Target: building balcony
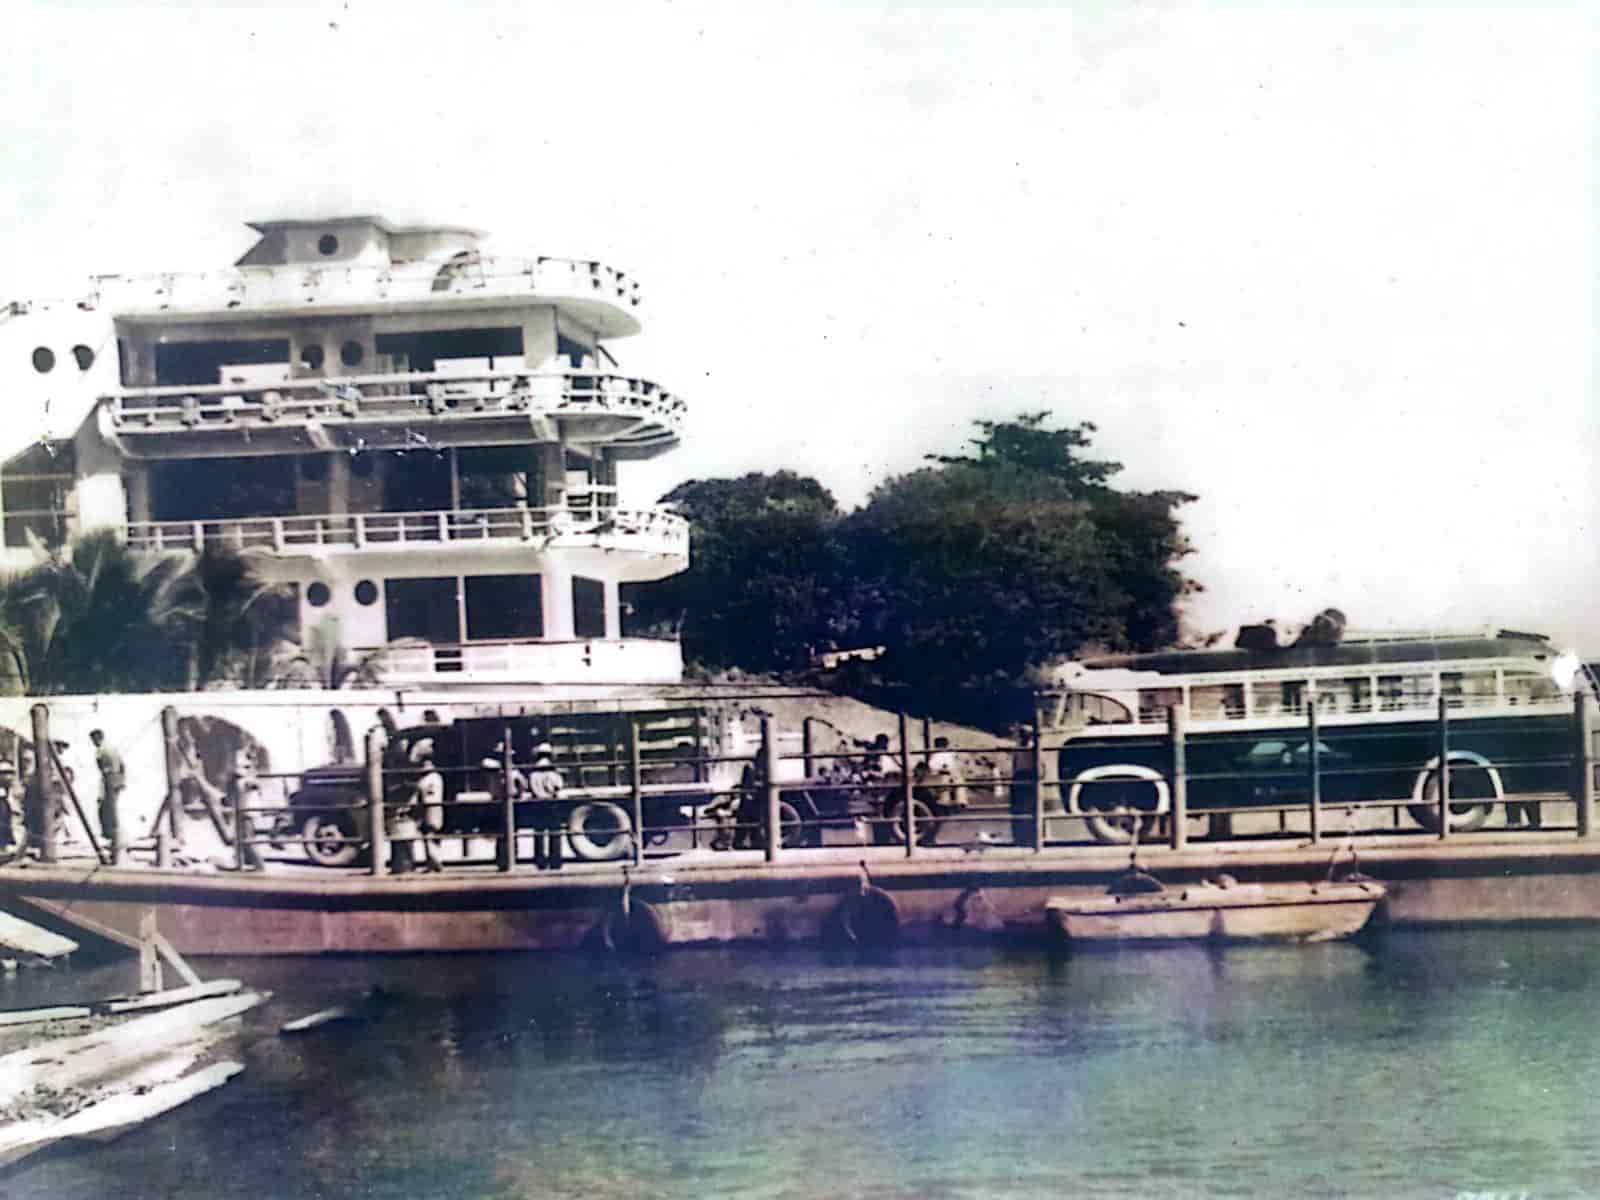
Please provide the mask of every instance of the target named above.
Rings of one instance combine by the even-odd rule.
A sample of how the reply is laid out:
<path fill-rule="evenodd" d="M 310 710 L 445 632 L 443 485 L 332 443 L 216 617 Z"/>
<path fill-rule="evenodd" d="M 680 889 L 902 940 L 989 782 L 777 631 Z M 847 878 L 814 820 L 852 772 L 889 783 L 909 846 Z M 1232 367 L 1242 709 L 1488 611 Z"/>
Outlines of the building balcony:
<path fill-rule="evenodd" d="M 100 399 L 100 429 L 126 457 L 151 458 L 406 449 L 430 446 L 516 444 L 561 440 L 574 445 L 604 446 L 616 458 L 648 458 L 678 443 L 686 403 L 652 382 L 630 376 L 569 367 L 517 372 L 435 372 L 305 379 L 247 387 L 235 384 L 127 389 Z"/>
<path fill-rule="evenodd" d="M 356 647 L 352 657 L 363 664 L 363 671 L 385 686 L 524 682 L 546 684 L 659 684 L 680 682 L 683 668 L 680 644 L 675 640 L 636 638 L 563 640 L 559 641 L 482 641 L 457 644 L 397 643 L 380 647 Z"/>
<path fill-rule="evenodd" d="M 303 314 L 333 315 L 436 310 L 442 308 L 520 307 L 546 302 L 566 310 L 604 338 L 638 333 L 639 283 L 620 271 L 594 261 L 547 257 L 529 258 L 474 255 L 442 262 L 429 260 L 397 264 L 289 265 L 242 267 L 206 272 L 97 276 L 85 304 L 110 311 L 116 318 L 134 321 L 176 323 Z"/>
<path fill-rule="evenodd" d="M 197 553 L 209 546 L 264 552 L 282 557 L 327 557 L 331 554 L 374 552 L 436 553 L 442 548 L 484 548 L 530 546 L 543 550 L 590 548 L 673 559 L 677 570 L 688 564 L 689 528 L 686 519 L 664 508 L 624 508 L 604 506 L 601 493 L 579 493 L 571 504 L 559 507 L 305 515 L 202 521 L 161 521 L 129 523 L 126 540 L 131 549 L 152 552 L 191 551 Z"/>

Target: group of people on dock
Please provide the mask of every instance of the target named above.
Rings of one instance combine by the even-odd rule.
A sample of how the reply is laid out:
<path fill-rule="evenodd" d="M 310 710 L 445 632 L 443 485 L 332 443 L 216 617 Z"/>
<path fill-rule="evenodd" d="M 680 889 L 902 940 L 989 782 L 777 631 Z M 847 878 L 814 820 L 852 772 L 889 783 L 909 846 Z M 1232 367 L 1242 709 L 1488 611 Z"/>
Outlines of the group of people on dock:
<path fill-rule="evenodd" d="M 390 814 L 387 825 L 391 848 L 390 870 L 397 875 L 416 870 L 433 873 L 442 871 L 437 842 L 445 835 L 446 787 L 437 763 L 433 738 L 422 738 L 411 745 L 408 756 L 413 772 L 406 801 Z M 509 748 L 502 742 L 495 747 L 495 756 L 483 759 L 480 767 L 489 772 L 491 797 L 498 802 L 511 801 L 513 805 L 558 800 L 564 787 L 563 776 L 554 765 L 552 745 L 542 742 L 535 748 L 533 765 L 526 773 L 509 759 Z M 560 869 L 563 863 L 560 819 L 541 818 L 536 811 L 532 833 L 534 863 L 538 869 Z"/>
<path fill-rule="evenodd" d="M 26 857 L 41 858 L 51 824 L 60 831 L 69 816 L 68 805 L 77 806 L 71 770 L 61 762 L 62 742 L 51 748 L 42 770 L 33 746 L 18 742 L 16 761 L 0 752 L 0 861 L 14 861 Z M 127 778 L 124 761 L 99 728 L 89 734 L 101 783 L 98 799 L 98 814 L 102 857 L 114 864 L 121 860 L 124 848 L 119 809 Z"/>

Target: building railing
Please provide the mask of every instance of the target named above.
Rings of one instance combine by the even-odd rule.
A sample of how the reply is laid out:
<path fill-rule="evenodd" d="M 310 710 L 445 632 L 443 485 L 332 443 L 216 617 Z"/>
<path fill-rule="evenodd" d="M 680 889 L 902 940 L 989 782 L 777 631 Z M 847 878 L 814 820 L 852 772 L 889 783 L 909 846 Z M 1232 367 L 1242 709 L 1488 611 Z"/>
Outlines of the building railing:
<path fill-rule="evenodd" d="M 608 549 L 677 556 L 688 554 L 690 528 L 685 518 L 664 508 L 622 508 L 609 505 L 609 490 L 575 494 L 565 506 L 281 516 L 203 521 L 149 521 L 128 524 L 127 544 L 137 551 L 201 551 L 209 546 L 266 551 L 280 555 L 320 552 L 330 549 L 391 551 L 408 546 L 438 547 L 442 545 L 543 542 L 558 545 L 591 545 Z"/>
<path fill-rule="evenodd" d="M 368 673 L 385 685 L 438 683 L 441 679 L 506 680 L 553 683 L 670 683 L 680 680 L 683 666 L 680 644 L 674 640 L 641 638 L 585 639 L 536 641 L 507 639 L 452 644 L 399 642 L 381 646 L 353 648 L 351 657 L 368 665 Z"/>
<path fill-rule="evenodd" d="M 157 311 L 227 311 L 392 303 L 465 296 L 477 299 L 567 297 L 600 300 L 630 313 L 640 305 L 640 284 L 624 273 L 598 262 L 550 257 L 523 258 L 472 254 L 464 259 L 405 263 L 252 266 L 205 272 L 175 272 L 141 275 L 106 275 L 95 277 L 89 303 L 118 312 Z"/>
<path fill-rule="evenodd" d="M 119 441 L 148 434 L 170 436 L 192 431 L 264 431 L 288 427 L 318 430 L 326 449 L 383 448 L 390 444 L 412 448 L 431 420 L 443 423 L 543 416 L 604 419 L 610 426 L 603 441 L 609 445 L 636 449 L 675 444 L 687 407 L 682 400 L 649 380 L 579 367 L 510 372 L 423 372 L 301 379 L 253 385 L 230 384 L 126 389 L 102 398 L 108 436 Z"/>

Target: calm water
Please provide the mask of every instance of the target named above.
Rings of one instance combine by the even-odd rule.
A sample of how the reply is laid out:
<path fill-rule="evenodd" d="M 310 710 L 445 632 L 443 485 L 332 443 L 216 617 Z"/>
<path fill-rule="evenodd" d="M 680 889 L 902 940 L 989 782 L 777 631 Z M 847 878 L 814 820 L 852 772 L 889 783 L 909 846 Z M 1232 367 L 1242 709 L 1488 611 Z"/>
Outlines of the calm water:
<path fill-rule="evenodd" d="M 1454 1196 L 1467 1192 L 1600 1195 L 1600 933 L 1561 931 L 1392 935 L 1372 951 L 1352 946 L 1101 954 L 1051 962 L 1041 953 L 981 948 L 899 952 L 868 959 L 819 953 L 685 952 L 641 966 L 542 956 L 205 962 L 204 975 L 235 975 L 276 994 L 246 1029 L 246 1072 L 226 1087 L 107 1147 L 54 1157 L 0 1177 L 0 1195 L 55 1198 L 260 1196 L 328 1200 L 341 1197 L 871 1197 Z M 29 976 L 5 985 L 4 1004 L 126 988 L 133 968 Z M 397 994 L 374 1021 L 279 1039 L 280 1022 L 358 996 L 376 984 Z"/>

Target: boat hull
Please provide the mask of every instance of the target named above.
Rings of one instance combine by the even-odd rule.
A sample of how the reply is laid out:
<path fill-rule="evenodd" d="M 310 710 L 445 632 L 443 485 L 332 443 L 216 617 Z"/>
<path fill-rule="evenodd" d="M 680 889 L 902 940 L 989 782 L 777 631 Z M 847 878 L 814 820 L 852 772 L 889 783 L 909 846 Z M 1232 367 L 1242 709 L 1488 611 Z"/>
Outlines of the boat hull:
<path fill-rule="evenodd" d="M 1220 886 L 1207 884 L 1153 894 L 1052 900 L 1046 904 L 1047 923 L 1053 937 L 1070 945 L 1091 944 L 1215 941 L 1323 941 L 1352 936 L 1364 927 L 1385 895 L 1383 886 L 1369 882 Z"/>

